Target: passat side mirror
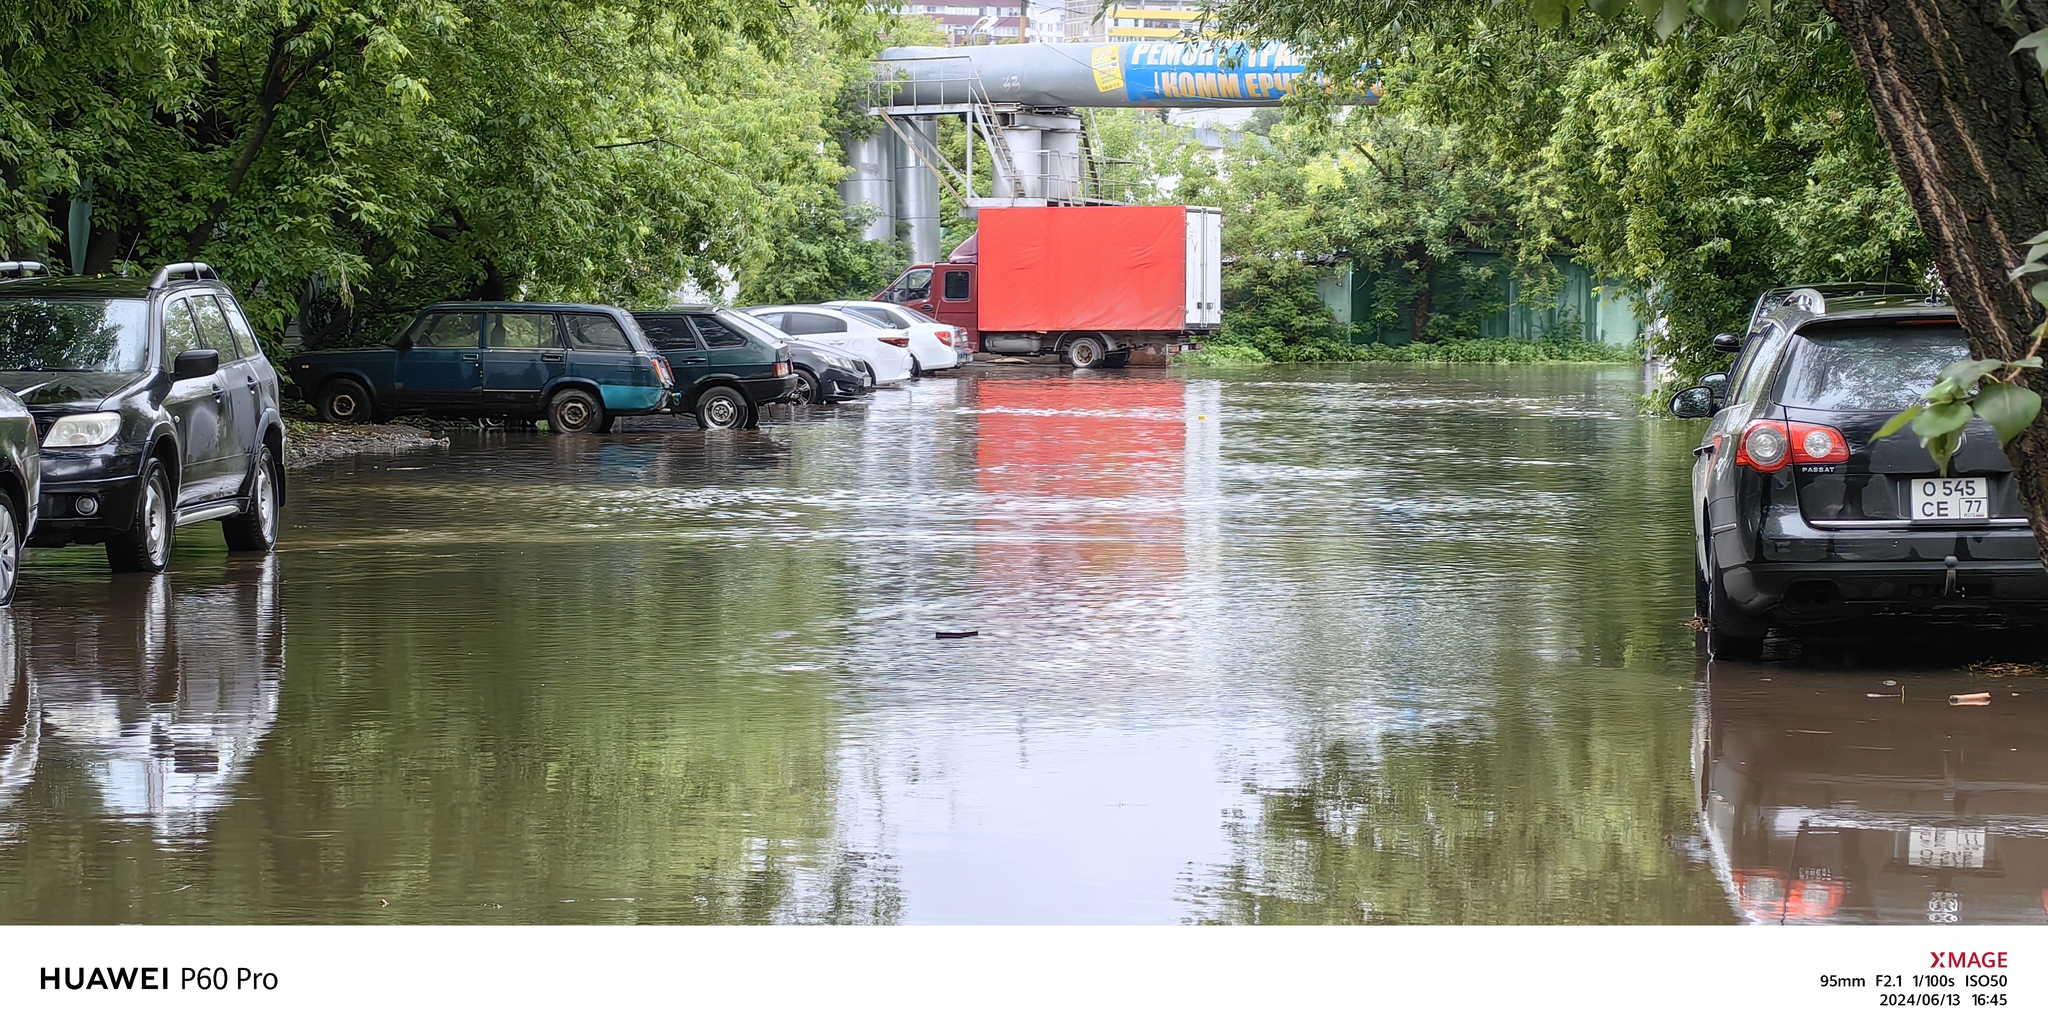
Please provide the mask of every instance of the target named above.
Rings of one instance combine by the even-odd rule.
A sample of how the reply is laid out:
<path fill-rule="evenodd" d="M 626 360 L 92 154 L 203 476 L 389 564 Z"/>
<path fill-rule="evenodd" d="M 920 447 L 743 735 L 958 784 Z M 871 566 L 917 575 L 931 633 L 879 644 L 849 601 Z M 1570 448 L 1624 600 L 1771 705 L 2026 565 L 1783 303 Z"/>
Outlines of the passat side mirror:
<path fill-rule="evenodd" d="M 1731 333 L 1724 333 L 1716 336 L 1712 339 L 1712 347 L 1716 352 L 1731 353 L 1739 352 L 1742 347 L 1742 339 Z"/>
<path fill-rule="evenodd" d="M 173 380 L 184 380 L 214 375 L 219 369 L 219 354 L 216 350 L 204 349 L 193 349 L 181 353 L 174 359 Z"/>
<path fill-rule="evenodd" d="M 1710 417 L 1718 410 L 1719 405 L 1712 389 L 1706 386 L 1696 386 L 1678 392 L 1673 398 L 1670 407 L 1672 414 L 1680 419 L 1693 419 Z"/>
<path fill-rule="evenodd" d="M 1725 404 L 1728 394 L 1728 377 L 1726 373 L 1713 373 L 1702 377 L 1697 385 L 1710 389 L 1718 406 Z"/>

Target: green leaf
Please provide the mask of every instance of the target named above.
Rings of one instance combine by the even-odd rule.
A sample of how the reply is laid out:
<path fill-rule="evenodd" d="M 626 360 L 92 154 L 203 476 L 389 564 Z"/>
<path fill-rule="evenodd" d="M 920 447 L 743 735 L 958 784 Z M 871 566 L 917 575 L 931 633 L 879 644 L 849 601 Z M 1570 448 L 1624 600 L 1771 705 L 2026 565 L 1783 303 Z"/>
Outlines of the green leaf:
<path fill-rule="evenodd" d="M 1690 6 L 1687 0 L 1664 0 L 1661 13 L 1656 18 L 1654 27 L 1660 39 L 1666 39 L 1678 30 L 1690 16 Z"/>
<path fill-rule="evenodd" d="M 2017 53 L 2024 49 L 2033 50 L 2037 62 L 2044 73 L 2048 73 L 2048 29 L 2041 29 L 2021 38 L 2013 47 L 2011 53 Z"/>
<path fill-rule="evenodd" d="M 1965 433 L 1961 429 L 1930 439 L 1923 439 L 1922 444 L 1937 463 L 1938 469 L 1942 476 L 1947 476 L 1950 461 L 1959 449 Z"/>
<path fill-rule="evenodd" d="M 1927 406 L 1911 423 L 1912 429 L 1924 441 L 1963 429 L 1967 424 L 1972 414 L 1971 405 L 1961 402 L 1947 402 Z"/>
<path fill-rule="evenodd" d="M 1563 23 L 1566 13 L 1564 0 L 1530 0 L 1531 14 L 1538 27 L 1545 31 L 1553 30 Z"/>
<path fill-rule="evenodd" d="M 1634 5 L 1640 14 L 1646 19 L 1656 19 L 1665 6 L 1665 0 L 1634 0 Z"/>
<path fill-rule="evenodd" d="M 2029 261 L 2008 271 L 2008 276 L 2010 280 L 2016 281 L 2026 276 L 2048 271 L 2048 264 L 2036 261 Z"/>
<path fill-rule="evenodd" d="M 2048 279 L 2034 284 L 2028 290 L 2036 301 L 2048 307 Z"/>
<path fill-rule="evenodd" d="M 1738 28 L 1748 12 L 1748 0 L 1705 0 L 1701 12 L 1705 19 L 1721 32 L 1731 32 Z"/>
<path fill-rule="evenodd" d="M 1599 17 L 1611 20 L 1618 18 L 1628 8 L 1628 0 L 1586 0 L 1585 6 Z"/>
<path fill-rule="evenodd" d="M 2005 364 L 2008 369 L 2037 369 L 2042 368 L 2044 359 L 2040 356 L 2036 355 Z"/>
<path fill-rule="evenodd" d="M 2001 444 L 2010 442 L 2038 417 L 2042 407 L 2042 398 L 2031 389 L 2011 384 L 1991 383 L 1984 386 L 1972 406 L 1975 413 L 1993 426 L 1999 433 Z"/>
<path fill-rule="evenodd" d="M 1937 383 L 1946 380 L 1958 381 L 1966 386 L 1972 386 L 1982 377 L 1999 369 L 2006 364 L 2002 361 L 1994 359 L 1966 359 L 1955 362 L 1943 369 L 1937 376 Z"/>
<path fill-rule="evenodd" d="M 2022 242 L 2026 245 L 2033 245 L 2048 244 L 2048 231 L 2043 232 Z"/>
<path fill-rule="evenodd" d="M 1906 426 L 1917 416 L 1922 412 L 1925 406 L 1919 405 L 1914 405 L 1897 414 L 1872 435 L 1871 440 L 1875 441 L 1893 435 Z"/>

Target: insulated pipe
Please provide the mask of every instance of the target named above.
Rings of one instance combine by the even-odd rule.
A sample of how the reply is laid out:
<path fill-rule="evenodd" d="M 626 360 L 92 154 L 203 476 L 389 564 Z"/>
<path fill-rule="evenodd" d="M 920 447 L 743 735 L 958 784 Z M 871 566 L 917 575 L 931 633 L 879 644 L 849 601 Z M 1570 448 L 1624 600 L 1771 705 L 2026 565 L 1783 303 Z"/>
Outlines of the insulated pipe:
<path fill-rule="evenodd" d="M 1301 60 L 1284 44 L 1249 45 L 1235 41 L 1163 42 L 1038 43 L 950 48 L 908 47 L 884 49 L 876 68 L 882 76 L 905 80 L 885 106 L 958 105 L 978 102 L 976 82 L 988 101 L 1038 107 L 1268 107 L 1280 105 L 1306 70 Z"/>
<path fill-rule="evenodd" d="M 896 203 L 893 182 L 895 177 L 893 135 L 887 128 L 879 128 L 874 135 L 864 138 L 844 138 L 842 142 L 852 173 L 838 185 L 842 199 L 849 211 L 865 203 L 871 207 L 870 217 L 863 229 L 863 239 L 871 241 L 892 239 L 895 235 Z"/>

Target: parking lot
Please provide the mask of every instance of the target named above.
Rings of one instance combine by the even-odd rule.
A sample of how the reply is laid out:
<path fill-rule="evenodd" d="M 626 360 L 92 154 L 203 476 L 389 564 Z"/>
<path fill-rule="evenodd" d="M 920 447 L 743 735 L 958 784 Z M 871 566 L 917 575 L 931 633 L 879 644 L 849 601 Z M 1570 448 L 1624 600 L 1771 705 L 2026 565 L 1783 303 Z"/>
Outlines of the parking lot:
<path fill-rule="evenodd" d="M 2020 664 L 1965 670 L 1969 657 L 1901 662 L 1819 646 L 1763 664 L 1705 663 L 1693 640 L 1686 474 L 1698 428 L 1640 414 L 1640 372 L 1620 367 L 1305 368 L 1212 375 L 981 365 L 829 408 L 771 412 L 759 430 L 704 433 L 627 422 L 610 435 L 464 432 L 446 450 L 343 462 L 296 473 L 275 556 L 230 556 L 210 524 L 183 536 L 167 575 L 110 577 L 97 550 L 33 551 L 3 628 L 12 679 L 0 711 L 0 920 L 48 922 L 1441 922 L 2040 921 L 2048 875 L 2048 790 L 2025 762 L 2048 734 L 2040 676 Z"/>

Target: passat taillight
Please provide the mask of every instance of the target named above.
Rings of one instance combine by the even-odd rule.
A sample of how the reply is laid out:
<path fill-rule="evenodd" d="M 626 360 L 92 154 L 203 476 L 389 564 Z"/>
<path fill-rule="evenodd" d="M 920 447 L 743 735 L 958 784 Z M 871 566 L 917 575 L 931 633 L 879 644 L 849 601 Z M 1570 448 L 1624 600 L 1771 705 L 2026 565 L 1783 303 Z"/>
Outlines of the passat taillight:
<path fill-rule="evenodd" d="M 1776 420 L 1759 420 L 1753 422 L 1742 432 L 1735 462 L 1766 473 L 1774 472 L 1790 464 L 1810 465 L 1839 463 L 1847 460 L 1849 452 L 1844 435 L 1835 428 L 1822 425 Z"/>
<path fill-rule="evenodd" d="M 1783 422 L 1770 420 L 1761 420 L 1752 423 L 1742 434 L 1737 451 L 1736 462 L 1767 473 L 1782 469 L 1790 461 L 1790 445 Z"/>
<path fill-rule="evenodd" d="M 1796 464 L 1832 464 L 1846 461 L 1850 454 L 1844 435 L 1834 427 L 1790 421 L 1788 435 L 1792 443 L 1792 461 Z"/>
<path fill-rule="evenodd" d="M 674 374 L 671 365 L 661 356 L 652 356 L 652 362 L 660 385 L 665 388 L 672 388 L 675 384 Z"/>
<path fill-rule="evenodd" d="M 893 337 L 885 336 L 878 338 L 884 343 L 899 347 L 907 348 L 910 342 L 908 337 Z"/>

